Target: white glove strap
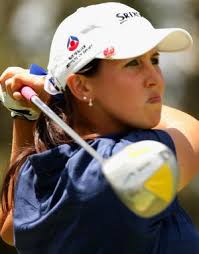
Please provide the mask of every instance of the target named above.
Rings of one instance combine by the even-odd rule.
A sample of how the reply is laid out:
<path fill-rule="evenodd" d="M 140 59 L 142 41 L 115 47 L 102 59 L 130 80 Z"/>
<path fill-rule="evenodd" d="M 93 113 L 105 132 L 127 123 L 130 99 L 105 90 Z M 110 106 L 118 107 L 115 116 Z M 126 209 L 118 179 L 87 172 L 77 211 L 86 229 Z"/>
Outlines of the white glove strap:
<path fill-rule="evenodd" d="M 11 116 L 14 117 L 18 116 L 24 118 L 28 120 L 37 120 L 39 117 L 40 113 L 34 110 L 34 109 L 22 106 L 21 107 L 21 103 L 15 100 L 7 93 L 3 91 L 1 85 L 0 86 L 0 101 L 7 109 L 11 111 Z"/>

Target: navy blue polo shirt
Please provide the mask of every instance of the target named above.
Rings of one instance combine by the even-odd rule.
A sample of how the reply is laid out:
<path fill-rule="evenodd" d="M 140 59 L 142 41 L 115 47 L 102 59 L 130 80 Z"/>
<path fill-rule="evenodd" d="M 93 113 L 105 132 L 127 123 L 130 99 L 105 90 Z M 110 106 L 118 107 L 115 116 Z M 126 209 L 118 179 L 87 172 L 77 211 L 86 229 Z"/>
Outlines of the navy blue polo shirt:
<path fill-rule="evenodd" d="M 16 247 L 19 253 L 24 254 L 142 254 L 199 254 L 199 235 L 190 218 L 180 206 L 176 198 L 168 208 L 160 214 L 149 219 L 144 219 L 137 216 L 121 203 L 103 176 L 99 163 L 76 143 L 62 145 L 42 153 L 30 156 L 21 168 L 18 178 L 15 191 L 14 228 Z M 163 131 L 155 130 L 137 130 L 132 132 L 97 138 L 89 143 L 102 157 L 107 158 L 131 143 L 143 140 L 156 140 L 168 145 L 175 153 L 175 147 L 169 135 Z"/>

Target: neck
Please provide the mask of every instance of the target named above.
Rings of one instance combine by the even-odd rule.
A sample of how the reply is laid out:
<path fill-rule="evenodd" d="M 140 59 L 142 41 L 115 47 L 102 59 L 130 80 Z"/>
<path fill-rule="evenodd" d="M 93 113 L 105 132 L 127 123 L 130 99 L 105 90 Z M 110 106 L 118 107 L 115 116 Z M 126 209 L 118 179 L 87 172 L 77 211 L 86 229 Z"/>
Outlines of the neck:
<path fill-rule="evenodd" d="M 99 112 L 95 106 L 91 107 L 90 107 L 84 103 L 82 106 L 82 104 L 78 106 L 77 104 L 75 107 L 74 118 L 73 127 L 76 132 L 81 136 L 85 136 L 89 138 L 89 136 L 96 136 L 94 137 L 100 136 L 127 131 L 129 128 L 129 126 L 125 125 L 119 121 L 109 114 L 104 114 L 103 112 Z"/>

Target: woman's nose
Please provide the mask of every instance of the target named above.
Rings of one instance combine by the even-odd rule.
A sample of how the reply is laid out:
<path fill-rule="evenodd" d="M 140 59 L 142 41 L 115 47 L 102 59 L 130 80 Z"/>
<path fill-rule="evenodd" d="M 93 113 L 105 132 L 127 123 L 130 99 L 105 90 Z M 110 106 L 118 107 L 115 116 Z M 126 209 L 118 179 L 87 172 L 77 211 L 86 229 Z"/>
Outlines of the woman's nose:
<path fill-rule="evenodd" d="M 162 86 L 163 86 L 163 80 L 161 72 L 158 66 L 156 65 L 150 65 L 145 68 L 145 79 L 144 83 L 145 87 Z"/>

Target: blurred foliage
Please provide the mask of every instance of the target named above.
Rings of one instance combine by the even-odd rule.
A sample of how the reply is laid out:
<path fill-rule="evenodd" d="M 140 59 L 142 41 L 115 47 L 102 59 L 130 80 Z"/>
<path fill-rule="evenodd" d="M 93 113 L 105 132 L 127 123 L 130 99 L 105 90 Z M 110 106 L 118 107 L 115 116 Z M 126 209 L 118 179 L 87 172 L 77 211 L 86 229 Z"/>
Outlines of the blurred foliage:
<path fill-rule="evenodd" d="M 5 0 L 0 0 L 1 7 L 0 12 L 0 74 L 9 66 L 20 66 L 24 68 L 28 68 L 29 64 L 34 62 L 46 68 L 50 43 L 53 34 L 57 26 L 65 17 L 73 12 L 79 7 L 108 1 L 90 0 L 85 1 L 77 0 L 56 0 L 56 4 L 53 0 Z M 138 0 L 130 1 L 125 0 L 118 1 L 129 5 L 140 11 L 142 15 L 150 19 L 155 27 L 182 26 L 190 31 L 194 38 L 195 44 L 191 53 L 183 54 L 170 59 L 164 63 L 164 73 L 167 86 L 165 102 L 172 106 L 176 106 L 198 118 L 199 114 L 198 103 L 198 94 L 199 88 L 198 84 L 199 76 L 198 67 L 199 69 L 198 53 L 199 49 L 198 44 L 199 32 L 198 28 L 199 24 L 199 7 L 198 0 L 169 0 L 165 1 L 153 0 Z M 1 117 L 0 124 L 0 158 L 1 178 L 8 161 L 11 145 L 12 121 L 7 111 L 0 105 L 0 113 Z M 199 227 L 199 221 L 198 217 L 199 207 L 194 205 L 197 204 L 199 192 L 198 183 L 198 177 L 179 195 L 183 205 L 190 214 L 195 224 Z M 6 245 L 0 242 L 0 253 L 3 254 L 15 253 L 12 248 L 6 248 Z"/>

